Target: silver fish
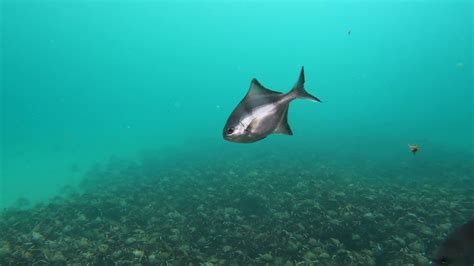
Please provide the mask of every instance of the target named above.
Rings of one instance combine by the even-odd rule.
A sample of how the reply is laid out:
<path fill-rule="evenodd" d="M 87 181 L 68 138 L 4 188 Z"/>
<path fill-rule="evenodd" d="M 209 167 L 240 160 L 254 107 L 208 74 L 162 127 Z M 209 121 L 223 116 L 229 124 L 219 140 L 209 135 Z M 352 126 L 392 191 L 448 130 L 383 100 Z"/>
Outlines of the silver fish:
<path fill-rule="evenodd" d="M 288 123 L 288 113 L 289 103 L 293 100 L 298 98 L 321 102 L 318 98 L 306 92 L 304 88 L 305 77 L 304 74 L 304 68 L 302 67 L 299 78 L 291 91 L 285 94 L 268 89 L 264 87 L 254 78 L 251 82 L 249 90 L 245 96 L 233 111 L 227 121 L 223 131 L 223 136 L 225 140 L 241 143 L 250 143 L 263 139 L 270 134 L 275 133 L 293 135 L 292 131 Z"/>
<path fill-rule="evenodd" d="M 432 261 L 432 265 L 457 265 L 470 266 L 474 265 L 474 219 L 465 224 L 455 230 L 450 234 L 448 236 L 440 246 L 436 252 Z"/>

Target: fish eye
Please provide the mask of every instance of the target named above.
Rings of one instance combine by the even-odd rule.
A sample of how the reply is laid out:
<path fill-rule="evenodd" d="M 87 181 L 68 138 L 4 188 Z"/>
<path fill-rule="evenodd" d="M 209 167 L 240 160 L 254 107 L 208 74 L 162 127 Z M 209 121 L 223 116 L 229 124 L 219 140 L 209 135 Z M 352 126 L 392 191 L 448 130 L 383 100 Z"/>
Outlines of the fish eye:
<path fill-rule="evenodd" d="M 228 128 L 226 131 L 225 129 L 225 134 L 229 135 L 233 133 L 234 132 L 234 128 L 232 127 Z"/>

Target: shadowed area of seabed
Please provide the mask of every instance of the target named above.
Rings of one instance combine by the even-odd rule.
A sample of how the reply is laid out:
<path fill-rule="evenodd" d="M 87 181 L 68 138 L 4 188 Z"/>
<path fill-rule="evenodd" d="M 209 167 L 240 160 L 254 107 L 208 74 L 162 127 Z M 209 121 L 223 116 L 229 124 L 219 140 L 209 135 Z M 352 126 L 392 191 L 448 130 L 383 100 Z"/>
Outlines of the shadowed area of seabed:
<path fill-rule="evenodd" d="M 0 221 L 2 263 L 37 263 L 43 261 L 49 263 L 151 263 L 166 262 L 180 263 L 233 263 L 237 264 L 260 263 L 292 264 L 304 262 L 324 265 L 345 264 L 428 264 L 428 259 L 447 233 L 470 218 L 474 210 L 472 166 L 468 161 L 433 160 L 421 170 L 416 165 L 365 159 L 347 154 L 343 157 L 317 155 L 312 147 L 288 147 L 285 153 L 278 153 L 278 146 L 260 145 L 259 150 L 249 154 L 247 149 L 197 148 L 182 150 L 150 150 L 133 159 L 112 158 L 110 162 L 90 169 L 84 176 L 81 189 L 76 192 L 58 196 L 50 202 L 22 209 L 11 209 L 2 213 Z M 413 157 L 407 149 L 407 156 Z"/>

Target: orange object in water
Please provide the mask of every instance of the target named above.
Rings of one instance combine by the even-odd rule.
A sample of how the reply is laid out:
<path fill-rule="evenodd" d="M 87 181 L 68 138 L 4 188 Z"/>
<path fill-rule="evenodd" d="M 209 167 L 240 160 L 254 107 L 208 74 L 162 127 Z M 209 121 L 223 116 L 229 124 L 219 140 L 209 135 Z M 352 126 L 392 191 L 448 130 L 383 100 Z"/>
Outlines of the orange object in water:
<path fill-rule="evenodd" d="M 416 154 L 419 149 L 419 146 L 416 144 L 410 144 L 408 145 L 410 150 L 413 154 Z"/>

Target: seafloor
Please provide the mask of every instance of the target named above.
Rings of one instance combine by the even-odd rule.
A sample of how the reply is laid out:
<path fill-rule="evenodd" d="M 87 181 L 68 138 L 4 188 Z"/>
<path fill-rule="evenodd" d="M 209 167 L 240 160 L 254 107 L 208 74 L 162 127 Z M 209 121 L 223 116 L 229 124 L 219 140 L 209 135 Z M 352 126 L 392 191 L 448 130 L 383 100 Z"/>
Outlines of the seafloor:
<path fill-rule="evenodd" d="M 111 159 L 107 165 L 98 165 L 86 173 L 80 189 L 65 188 L 61 195 L 46 203 L 4 210 L 0 218 L 0 265 L 30 264 L 83 265 L 137 265 L 158 264 L 187 265 L 208 264 L 240 265 L 257 264 L 284 265 L 308 264 L 330 265 L 427 265 L 434 249 L 453 228 L 474 217 L 474 185 L 472 159 L 452 155 L 424 158 L 422 152 L 414 157 L 407 152 L 407 158 L 395 160 L 364 160 L 358 155 L 326 159 L 310 151 L 266 150 L 256 154 L 247 154 L 244 150 L 224 151 L 203 148 L 192 153 L 159 151 L 145 152 L 136 160 Z"/>

